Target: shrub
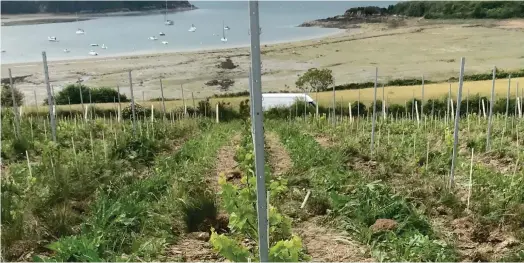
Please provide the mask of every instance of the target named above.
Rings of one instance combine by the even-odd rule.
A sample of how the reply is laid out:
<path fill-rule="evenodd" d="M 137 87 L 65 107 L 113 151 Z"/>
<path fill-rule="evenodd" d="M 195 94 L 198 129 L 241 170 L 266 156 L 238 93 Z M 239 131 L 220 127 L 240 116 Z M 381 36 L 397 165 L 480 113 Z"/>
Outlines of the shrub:
<path fill-rule="evenodd" d="M 3 83 L 2 87 L 1 98 L 1 105 L 4 106 L 12 107 L 13 105 L 11 90 L 11 86 L 9 85 L 4 85 Z M 15 101 L 17 104 L 19 106 L 23 104 L 24 95 L 20 91 L 18 88 L 14 87 Z"/>
<path fill-rule="evenodd" d="M 223 79 L 219 80 L 216 79 L 212 80 L 211 80 L 205 83 L 205 85 L 210 86 L 219 86 L 220 89 L 224 91 L 227 91 L 235 82 L 234 80 L 230 79 Z"/>
<path fill-rule="evenodd" d="M 248 99 L 241 101 L 239 107 L 239 113 L 241 117 L 246 118 L 246 119 L 250 117 L 250 100 Z"/>
<path fill-rule="evenodd" d="M 150 111 L 151 110 L 146 109 L 139 104 L 135 103 L 135 115 L 137 119 L 141 117 L 139 116 L 147 116 Z M 122 109 L 122 110 L 121 114 L 123 119 L 132 119 L 132 109 L 131 104 Z"/>
<path fill-rule="evenodd" d="M 196 111 L 201 115 L 207 116 L 211 116 L 212 108 L 210 103 L 209 98 L 204 99 L 206 100 L 202 100 L 198 102 Z"/>
<path fill-rule="evenodd" d="M 233 108 L 230 102 L 225 102 L 221 101 L 223 102 L 218 102 L 219 113 L 219 117 L 220 121 L 228 121 L 232 120 L 237 119 L 241 116 L 240 115 L 237 111 L 236 112 Z"/>
<path fill-rule="evenodd" d="M 230 58 L 226 58 L 226 60 L 225 61 L 221 61 L 219 65 L 216 66 L 223 69 L 233 69 L 237 67 L 238 66 L 234 64 Z"/>
<path fill-rule="evenodd" d="M 105 103 L 117 101 L 119 95 L 117 91 L 111 88 L 107 87 L 95 88 L 91 88 L 81 84 L 72 84 L 67 86 L 58 93 L 55 97 L 55 103 L 58 105 L 76 104 L 93 102 L 94 103 Z M 130 101 L 125 94 L 120 94 L 120 102 L 126 102 Z M 44 104 L 47 104 L 47 100 L 44 100 Z M 83 95 L 81 99 L 80 93 Z"/>

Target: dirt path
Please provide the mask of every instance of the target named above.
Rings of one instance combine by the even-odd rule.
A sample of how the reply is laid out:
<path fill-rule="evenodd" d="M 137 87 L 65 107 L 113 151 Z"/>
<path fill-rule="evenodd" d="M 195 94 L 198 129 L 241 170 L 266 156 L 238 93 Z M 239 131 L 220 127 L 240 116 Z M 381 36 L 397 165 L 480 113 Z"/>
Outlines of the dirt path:
<path fill-rule="evenodd" d="M 171 259 L 168 261 L 205 262 L 212 262 L 223 261 L 224 259 L 214 252 L 211 245 L 208 241 L 200 240 L 195 237 L 191 236 L 184 236 L 182 240 L 175 245 L 171 246 L 168 251 L 168 257 Z"/>
<path fill-rule="evenodd" d="M 269 154 L 268 158 L 269 158 L 270 167 L 272 168 L 272 174 L 279 176 L 285 174 L 293 165 L 292 161 L 288 153 L 284 147 L 281 143 L 278 135 L 272 132 L 268 132 L 265 137 L 266 141 L 265 147 Z"/>
<path fill-rule="evenodd" d="M 374 260 L 368 256 L 367 248 L 364 246 L 350 239 L 346 233 L 326 227 L 322 226 L 317 216 L 299 224 L 293 229 L 302 239 L 308 253 L 311 257 L 311 262 L 372 262 Z"/>
<path fill-rule="evenodd" d="M 241 134 L 235 134 L 232 138 L 229 144 L 222 146 L 218 152 L 216 167 L 216 176 L 209 179 L 214 182 L 210 182 L 218 194 L 219 190 L 218 180 L 221 173 L 225 173 L 227 180 L 240 180 L 241 176 L 241 172 L 237 168 L 238 164 L 235 159 L 236 149 L 236 145 L 240 143 L 241 138 Z"/>
<path fill-rule="evenodd" d="M 209 233 L 203 232 L 192 232 L 194 233 L 189 233 L 182 237 L 180 241 L 173 245 L 168 250 L 168 257 L 173 260 L 177 261 L 198 262 L 221 261 L 225 260 L 213 250 L 212 246 L 208 241 L 209 237 Z M 233 177 L 237 174 L 236 169 L 238 164 L 235 160 L 236 144 L 238 144 L 241 138 L 240 134 L 235 134 L 227 145 L 222 146 L 218 151 L 217 155 L 215 172 L 212 175 L 214 176 L 208 176 L 206 183 L 218 194 L 220 190 L 218 183 L 218 180 L 220 173 L 224 172 L 228 178 Z M 227 228 L 227 215 L 222 212 L 216 218 L 217 224 Z"/>
<path fill-rule="evenodd" d="M 476 262 L 480 261 L 484 262 L 498 260 L 508 255 L 512 247 L 519 244 L 518 240 L 510 234 L 499 228 L 491 229 L 487 226 L 481 224 L 471 216 L 467 216 L 460 218 L 454 219 L 449 216 L 442 216 L 433 218 L 432 225 L 438 232 L 443 234 L 448 241 L 454 241 L 461 261 L 466 262 L 472 261 Z"/>
<path fill-rule="evenodd" d="M 320 146 L 324 148 L 328 148 L 332 146 L 333 146 L 334 142 L 333 139 L 326 135 L 320 134 L 311 134 L 311 135 Z"/>
<path fill-rule="evenodd" d="M 307 252 L 313 262 L 338 262 L 374 261 L 369 258 L 366 247 L 350 239 L 347 234 L 325 225 L 321 220 L 321 217 L 313 217 L 294 225 L 293 232 L 301 237 Z M 274 175 L 284 175 L 292 168 L 293 164 L 288 152 L 282 144 L 278 135 L 272 132 L 266 133 L 266 143 L 265 147 L 268 152 L 268 157 L 270 166 Z"/>

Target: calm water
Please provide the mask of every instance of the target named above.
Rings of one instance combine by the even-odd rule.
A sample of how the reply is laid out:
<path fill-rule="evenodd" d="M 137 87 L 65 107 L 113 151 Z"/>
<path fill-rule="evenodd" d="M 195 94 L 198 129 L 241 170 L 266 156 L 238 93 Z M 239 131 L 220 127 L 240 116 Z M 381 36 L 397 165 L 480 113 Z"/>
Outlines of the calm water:
<path fill-rule="evenodd" d="M 136 16 L 103 17 L 87 21 L 66 23 L 14 26 L 3 26 L 1 32 L 1 49 L 7 51 L 1 55 L 2 64 L 21 62 L 41 61 L 41 52 L 46 51 L 49 60 L 58 60 L 91 57 L 88 53 L 92 50 L 98 52 L 98 56 L 114 56 L 130 54 L 141 54 L 171 51 L 183 51 L 244 46 L 249 45 L 249 29 L 248 2 L 199 2 L 192 2 L 200 9 L 168 14 L 168 18 L 176 23 L 172 26 L 164 26 L 164 14 Z M 393 2 L 302 2 L 262 1 L 259 6 L 262 31 L 261 39 L 262 43 L 273 43 L 314 38 L 338 32 L 338 29 L 302 28 L 296 26 L 305 21 L 341 14 L 350 7 L 373 5 L 386 6 Z M 223 22 L 232 29 L 225 31 L 228 42 L 221 42 Z M 85 35 L 75 35 L 76 28 L 84 28 Z M 56 36 L 59 42 L 48 42 L 48 36 Z M 193 23 L 197 32 L 187 32 Z M 158 40 L 149 40 L 149 36 L 156 36 Z M 99 47 L 90 47 L 91 43 L 99 44 Z M 167 36 L 159 36 L 159 32 L 164 32 Z M 63 49 L 69 49 L 71 53 L 64 53 Z M 102 44 L 106 45 L 108 49 L 101 49 Z M 169 41 L 166 46 L 161 41 Z"/>

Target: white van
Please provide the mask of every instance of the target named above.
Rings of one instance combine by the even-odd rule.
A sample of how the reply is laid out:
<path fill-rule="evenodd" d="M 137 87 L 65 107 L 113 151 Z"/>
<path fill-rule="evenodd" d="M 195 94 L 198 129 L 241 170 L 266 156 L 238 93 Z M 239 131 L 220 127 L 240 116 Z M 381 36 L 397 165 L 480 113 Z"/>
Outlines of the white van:
<path fill-rule="evenodd" d="M 316 106 L 314 100 L 309 96 L 303 93 L 267 93 L 262 95 L 262 107 L 264 111 L 266 111 L 272 108 L 281 107 L 288 107 L 292 106 L 295 102 L 300 101 L 306 101 L 309 105 Z"/>

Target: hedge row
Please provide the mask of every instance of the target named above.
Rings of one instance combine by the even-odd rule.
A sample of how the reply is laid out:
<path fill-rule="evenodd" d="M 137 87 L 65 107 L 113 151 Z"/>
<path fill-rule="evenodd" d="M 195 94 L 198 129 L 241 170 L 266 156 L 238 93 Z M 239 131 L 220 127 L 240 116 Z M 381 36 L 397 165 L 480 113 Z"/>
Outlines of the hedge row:
<path fill-rule="evenodd" d="M 411 116 L 415 113 L 415 105 L 417 105 L 419 113 L 423 111 L 426 116 L 444 117 L 449 111 L 450 107 L 446 98 L 440 99 L 429 99 L 422 106 L 420 100 L 415 99 L 407 102 L 403 105 L 399 104 L 393 104 L 387 105 L 386 109 L 388 114 L 400 117 Z M 290 117 L 303 116 L 305 111 L 308 114 L 315 114 L 316 108 L 310 105 L 304 106 L 303 102 L 300 101 L 289 107 L 273 108 L 265 112 L 265 118 L 274 119 L 285 119 Z M 250 101 L 246 99 L 240 103 L 237 111 L 230 102 L 219 102 L 219 117 L 221 121 L 228 121 L 236 119 L 247 119 L 250 115 Z M 466 100 L 461 101 L 461 115 L 472 114 L 482 114 L 482 99 L 484 102 L 486 113 L 489 111 L 490 104 L 488 98 L 475 95 Z M 197 108 L 187 107 L 187 114 L 190 116 L 195 116 L 215 118 L 215 106 L 210 104 L 208 100 L 198 102 Z M 115 118 L 117 114 L 116 109 L 105 109 L 90 107 L 88 114 L 91 117 L 101 117 L 105 118 L 110 117 Z M 366 116 L 372 112 L 372 105 L 366 105 L 355 101 L 352 104 L 352 116 Z M 57 112 L 57 116 L 63 118 L 83 118 L 84 116 L 81 110 L 59 110 Z M 505 114 L 507 102 L 505 98 L 500 98 L 494 102 L 493 114 Z M 137 118 L 142 119 L 149 119 L 151 115 L 151 109 L 145 108 L 137 103 L 135 109 Z M 184 112 L 182 107 L 166 112 L 166 118 L 179 118 L 183 116 Z M 348 116 L 348 111 L 347 104 L 337 103 L 334 114 Z M 122 119 L 132 119 L 131 107 L 127 106 L 122 111 Z M 508 115 L 515 115 L 516 99 L 510 99 Z M 319 106 L 319 114 L 332 115 L 332 107 Z M 25 116 L 47 116 L 47 112 L 26 112 Z M 376 104 L 376 110 L 378 114 L 382 114 L 382 101 L 378 100 Z M 160 109 L 153 112 L 156 120 L 163 117 Z"/>

